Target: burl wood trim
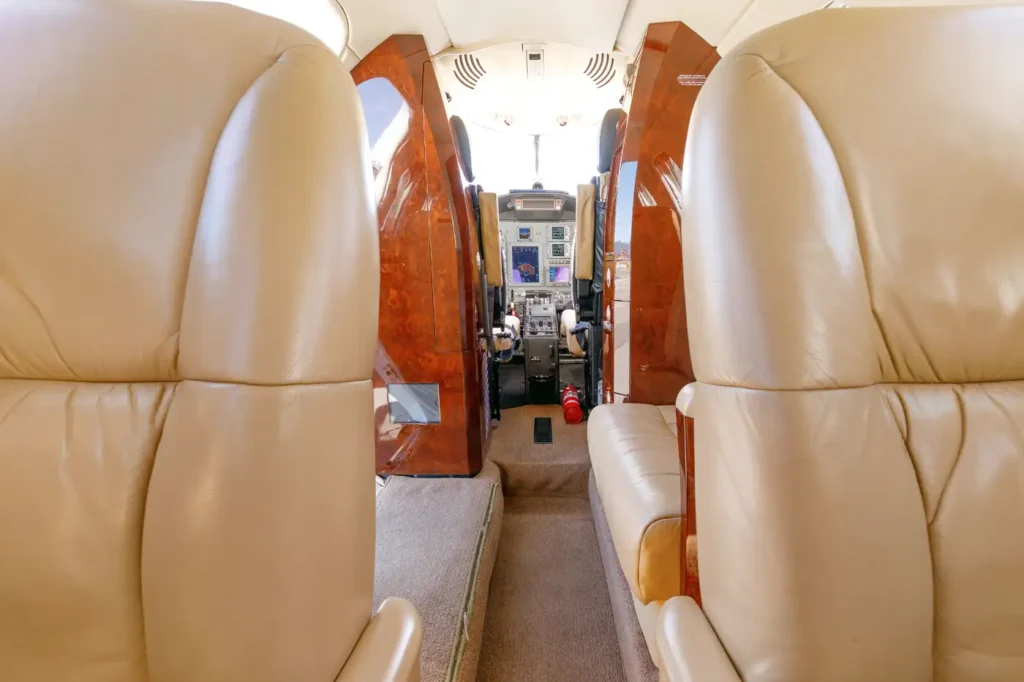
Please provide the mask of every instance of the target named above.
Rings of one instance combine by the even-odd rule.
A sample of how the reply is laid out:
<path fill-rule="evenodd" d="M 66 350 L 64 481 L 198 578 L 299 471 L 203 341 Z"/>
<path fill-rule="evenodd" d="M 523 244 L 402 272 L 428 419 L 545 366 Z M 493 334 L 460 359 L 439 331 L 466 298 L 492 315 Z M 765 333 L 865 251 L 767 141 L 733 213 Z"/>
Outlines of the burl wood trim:
<path fill-rule="evenodd" d="M 632 207 L 617 207 L 617 211 L 632 209 L 630 320 L 630 387 L 617 387 L 618 393 L 628 393 L 630 401 L 658 405 L 672 404 L 680 389 L 694 379 L 689 349 L 685 309 L 680 231 L 681 171 L 689 121 L 700 88 L 693 76 L 706 76 L 720 59 L 716 49 L 681 22 L 650 24 L 643 43 L 630 100 L 621 164 L 636 162 L 636 178 Z"/>
<path fill-rule="evenodd" d="M 377 205 L 380 234 L 381 283 L 378 352 L 373 381 L 377 438 L 376 467 L 379 474 L 430 474 L 473 475 L 482 468 L 483 438 L 473 270 L 475 239 L 448 117 L 424 39 L 418 35 L 395 35 L 384 41 L 360 62 L 351 73 L 358 85 L 375 78 L 385 78 L 403 98 L 409 110 L 409 126 L 390 159 L 374 171 L 388 174 Z M 387 400 L 387 383 L 439 383 L 442 423 L 429 425 L 391 424 Z"/>
<path fill-rule="evenodd" d="M 681 472 L 681 489 L 683 514 L 682 523 L 683 535 L 681 563 L 681 591 L 683 595 L 693 598 L 698 605 L 702 605 L 699 578 L 695 499 L 695 457 L 694 420 L 677 410 L 676 416 Z"/>

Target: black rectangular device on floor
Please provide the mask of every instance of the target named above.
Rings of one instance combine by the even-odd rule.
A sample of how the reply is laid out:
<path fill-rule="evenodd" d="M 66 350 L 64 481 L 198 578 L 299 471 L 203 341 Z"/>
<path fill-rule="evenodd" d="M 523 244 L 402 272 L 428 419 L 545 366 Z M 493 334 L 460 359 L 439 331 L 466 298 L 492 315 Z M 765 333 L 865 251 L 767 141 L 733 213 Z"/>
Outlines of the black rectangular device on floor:
<path fill-rule="evenodd" d="M 553 442 L 552 422 L 550 418 L 544 417 L 536 417 L 534 420 L 534 444 L 549 444 Z"/>

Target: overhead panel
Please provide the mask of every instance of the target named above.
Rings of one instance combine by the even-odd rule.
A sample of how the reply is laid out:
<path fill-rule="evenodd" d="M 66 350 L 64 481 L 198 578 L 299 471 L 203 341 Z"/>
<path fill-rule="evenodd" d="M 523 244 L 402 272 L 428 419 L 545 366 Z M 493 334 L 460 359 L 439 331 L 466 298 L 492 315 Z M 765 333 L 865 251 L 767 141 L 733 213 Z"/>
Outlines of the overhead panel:
<path fill-rule="evenodd" d="M 470 124 L 517 134 L 530 135 L 583 128 L 592 131 L 608 109 L 617 107 L 625 89 L 624 78 L 627 57 L 619 53 L 600 52 L 574 46 L 549 42 L 510 42 L 461 53 L 450 51 L 433 59 L 450 114 L 455 112 Z"/>
<path fill-rule="evenodd" d="M 511 41 L 564 43 L 604 52 L 612 50 L 627 6 L 628 0 L 493 0 L 483 3 L 478 0 L 437 0 L 436 6 L 453 44 L 457 48 L 472 48 L 484 45 Z"/>

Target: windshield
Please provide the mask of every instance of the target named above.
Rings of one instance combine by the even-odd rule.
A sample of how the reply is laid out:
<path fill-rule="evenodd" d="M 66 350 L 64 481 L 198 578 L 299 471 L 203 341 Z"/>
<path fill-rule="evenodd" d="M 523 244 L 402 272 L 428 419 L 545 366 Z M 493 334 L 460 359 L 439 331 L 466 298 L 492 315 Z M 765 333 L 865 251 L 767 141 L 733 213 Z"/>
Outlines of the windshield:
<path fill-rule="evenodd" d="M 477 183 L 487 191 L 502 194 L 514 189 L 529 189 L 539 180 L 545 189 L 565 191 L 574 194 L 577 185 L 588 182 L 597 172 L 598 152 L 598 127 L 584 127 L 576 126 L 537 136 L 518 133 L 511 130 L 498 130 L 470 124 L 466 127 L 469 134 Z"/>

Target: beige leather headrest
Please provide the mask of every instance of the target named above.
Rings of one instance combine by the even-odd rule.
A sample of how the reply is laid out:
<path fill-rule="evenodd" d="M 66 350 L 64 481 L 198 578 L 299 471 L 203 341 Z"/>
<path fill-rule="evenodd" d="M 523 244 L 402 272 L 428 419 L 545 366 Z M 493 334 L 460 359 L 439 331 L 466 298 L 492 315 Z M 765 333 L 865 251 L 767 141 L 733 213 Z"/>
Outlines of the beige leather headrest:
<path fill-rule="evenodd" d="M 690 124 L 683 176 L 682 205 L 686 310 L 694 371 L 701 382 L 769 389 L 801 389 L 864 386 L 879 382 L 981 382 L 1024 377 L 1021 259 L 1024 255 L 1022 168 L 1024 79 L 1006 74 L 1005 64 L 1024 59 L 1024 8 L 942 8 L 819 11 L 759 35 L 717 64 L 702 90 Z"/>
<path fill-rule="evenodd" d="M 479 193 L 482 246 L 484 261 L 486 269 L 488 286 L 499 287 L 503 285 L 503 269 L 500 252 L 500 232 L 497 202 L 497 194 L 488 192 Z"/>
<path fill-rule="evenodd" d="M 577 190 L 576 211 L 575 256 L 575 278 L 579 280 L 592 280 L 594 268 L 594 234 L 595 188 L 593 184 L 588 183 L 579 185 Z"/>

